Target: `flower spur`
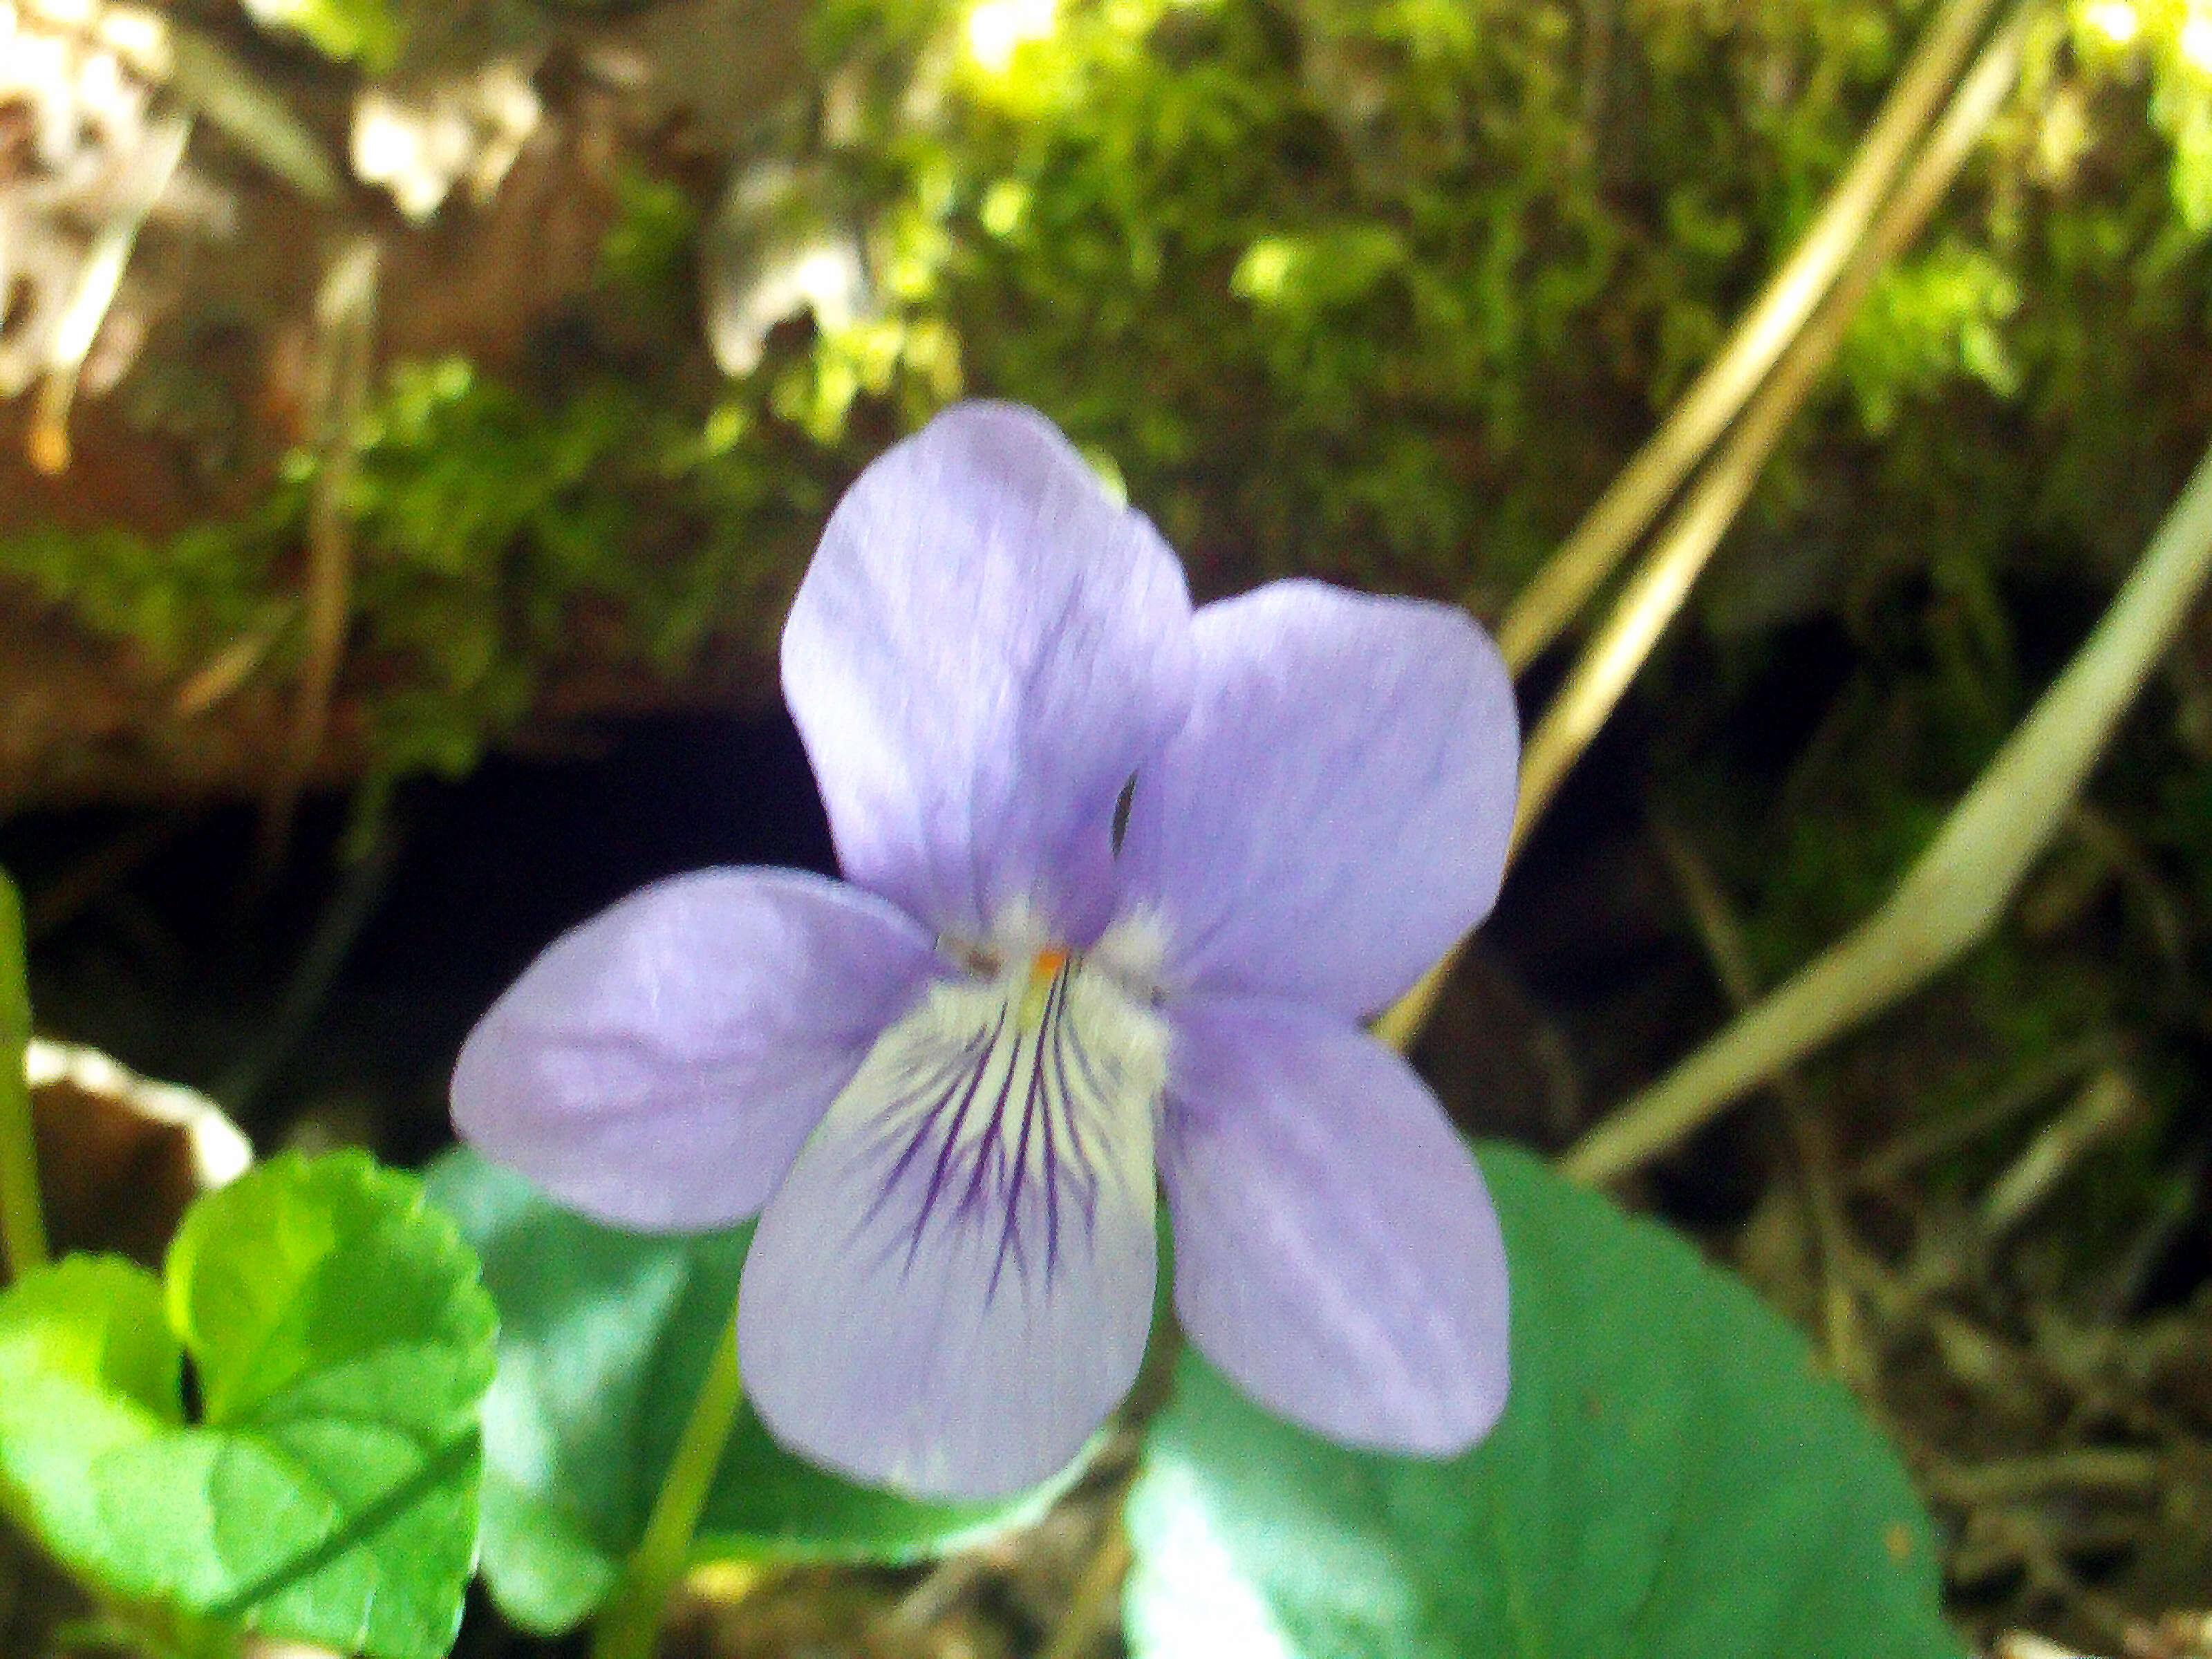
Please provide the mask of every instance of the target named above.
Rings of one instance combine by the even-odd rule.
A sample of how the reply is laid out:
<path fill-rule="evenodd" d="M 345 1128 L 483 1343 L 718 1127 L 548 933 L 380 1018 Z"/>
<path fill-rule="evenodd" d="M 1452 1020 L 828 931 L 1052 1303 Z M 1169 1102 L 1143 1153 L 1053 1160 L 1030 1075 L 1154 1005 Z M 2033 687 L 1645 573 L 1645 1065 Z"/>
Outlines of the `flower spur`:
<path fill-rule="evenodd" d="M 1449 1455 L 1486 1432 L 1506 1393 L 1506 1276 L 1497 1224 L 1474 1159 L 1411 1068 L 1358 1028 L 1489 911 L 1500 878 L 1513 802 L 1518 732 L 1509 680 L 1486 638 L 1455 609 L 1286 580 L 1193 611 L 1177 559 L 1144 518 L 1112 502 L 1065 438 L 1030 410 L 969 403 L 878 458 L 840 501 L 794 601 L 782 641 L 782 683 L 824 800 L 845 882 L 779 869 L 712 869 L 650 885 L 554 942 L 476 1027 L 456 1065 L 452 1109 L 464 1138 L 583 1212 L 632 1229 L 704 1231 L 759 1213 L 736 1313 L 744 1381 L 766 1425 L 789 1446 L 855 1478 L 933 1497 L 996 1496 L 1043 1480 L 1072 1458 L 1134 1380 L 1153 1308 L 1158 1189 L 1170 1208 L 1177 1314 L 1199 1350 L 1263 1406 L 1340 1440 L 1386 1450 Z"/>

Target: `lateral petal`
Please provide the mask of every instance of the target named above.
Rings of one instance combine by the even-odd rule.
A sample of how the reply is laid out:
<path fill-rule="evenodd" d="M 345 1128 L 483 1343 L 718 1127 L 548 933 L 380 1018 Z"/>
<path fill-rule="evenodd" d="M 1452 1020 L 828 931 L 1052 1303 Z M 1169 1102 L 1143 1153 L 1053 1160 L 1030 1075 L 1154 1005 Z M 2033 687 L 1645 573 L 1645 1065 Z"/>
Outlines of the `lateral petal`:
<path fill-rule="evenodd" d="M 678 877 L 641 890 L 556 940 L 495 1004 L 465 1042 L 451 1084 L 453 1118 L 461 1137 L 576 1209 L 616 1224 L 649 1231 L 693 1231 L 726 1225 L 758 1210 L 880 1032 L 906 1011 L 938 967 L 930 937 L 884 900 L 843 884 L 794 870 L 717 869 Z"/>
<path fill-rule="evenodd" d="M 1506 1266 L 1498 1223 L 1477 1165 L 1425 1085 L 1399 1057 L 1364 1035 L 1318 1012 L 1277 1002 L 1218 1000 L 1176 1007 L 1160 1159 L 1174 1233 L 1175 1303 L 1187 1333 L 1207 1358 L 1264 1407 L 1341 1442 L 1387 1451 L 1450 1456 L 1482 1438 L 1504 1407 L 1508 1380 Z"/>

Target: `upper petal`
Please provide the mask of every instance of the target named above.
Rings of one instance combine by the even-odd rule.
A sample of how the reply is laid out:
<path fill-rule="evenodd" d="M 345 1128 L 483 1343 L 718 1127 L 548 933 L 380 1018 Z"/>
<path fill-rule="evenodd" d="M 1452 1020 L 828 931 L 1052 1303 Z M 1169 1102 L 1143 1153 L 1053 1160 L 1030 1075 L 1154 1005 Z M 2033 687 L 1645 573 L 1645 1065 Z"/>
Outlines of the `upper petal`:
<path fill-rule="evenodd" d="M 1502 1237 L 1477 1164 L 1425 1086 L 1400 1057 L 1358 1030 L 1291 1004 L 1226 1000 L 1194 1001 L 1177 1008 L 1160 1158 L 1174 1234 L 1175 1303 L 1187 1333 L 1210 1361 L 1267 1409 L 1339 1440 L 1384 1451 L 1454 1455 L 1486 1435 L 1504 1407 L 1507 1383 L 1507 1282 Z"/>
<path fill-rule="evenodd" d="M 1011 404 L 969 404 L 954 407 L 872 464 L 839 503 L 795 599 L 782 639 L 784 691 L 811 757 L 846 875 L 941 930 L 978 939 L 1012 906 L 1028 903 L 1068 943 L 1086 945 L 1107 920 L 1111 901 L 1109 823 L 1124 783 L 1184 716 L 1190 674 L 1189 603 L 1179 562 L 1142 516 L 1114 505 L 1081 457 L 1042 416 Z"/>
<path fill-rule="evenodd" d="M 1020 984 L 945 984 L 881 1042 L 824 1121 L 761 1218 L 744 1270 L 738 1308 L 739 1354 L 750 1396 L 774 1435 L 815 1460 L 866 1481 L 933 1498 L 988 1498 L 1035 1486 L 1070 1462 L 1135 1380 L 1150 1324 L 1157 1254 L 1152 1125 L 1165 1044 L 1158 1018 L 1066 964 L 1038 996 Z"/>
<path fill-rule="evenodd" d="M 724 870 L 680 876 L 643 889 L 556 940 L 495 1004 L 463 1045 L 451 1085 L 453 1118 L 462 1138 L 575 1208 L 620 1226 L 681 1231 L 726 1225 L 758 1210 L 882 1030 L 903 1013 L 937 964 L 930 939 L 909 919 L 871 894 L 793 870 Z"/>
<path fill-rule="evenodd" d="M 1212 994 L 1282 995 L 1358 1018 L 1385 1006 L 1489 911 L 1498 889 L 1516 798 L 1518 727 L 1510 683 L 1494 647 L 1462 611 L 1428 602 L 1359 595 L 1302 580 L 1278 582 L 1198 611 L 1194 628 L 1198 662 L 1192 714 L 1137 781 L 1121 860 L 1125 905 L 1158 907 L 1166 921 L 1169 981 Z"/>

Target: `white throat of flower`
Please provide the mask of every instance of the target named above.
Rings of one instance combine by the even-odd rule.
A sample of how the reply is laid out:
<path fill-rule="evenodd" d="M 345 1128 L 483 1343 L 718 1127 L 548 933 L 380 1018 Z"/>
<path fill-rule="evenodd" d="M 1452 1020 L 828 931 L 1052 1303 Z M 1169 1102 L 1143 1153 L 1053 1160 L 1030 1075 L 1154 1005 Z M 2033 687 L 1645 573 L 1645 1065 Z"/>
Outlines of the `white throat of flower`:
<path fill-rule="evenodd" d="M 1015 915 L 981 948 L 947 941 L 945 953 L 968 971 L 933 983 L 912 1011 L 883 1034 L 831 1109 L 828 1122 L 872 1142 L 870 1232 L 896 1218 L 912 1267 L 937 1229 L 963 1231 L 992 1251 L 991 1295 L 1015 1283 L 1024 1295 L 1043 1294 L 1074 1251 L 1090 1252 L 1102 1204 L 1152 1206 L 1155 1126 L 1167 1070 L 1168 1027 L 1155 1006 L 1149 970 L 1158 963 L 1157 928 L 1144 921 L 1118 924 L 1089 951 L 1073 954 Z"/>

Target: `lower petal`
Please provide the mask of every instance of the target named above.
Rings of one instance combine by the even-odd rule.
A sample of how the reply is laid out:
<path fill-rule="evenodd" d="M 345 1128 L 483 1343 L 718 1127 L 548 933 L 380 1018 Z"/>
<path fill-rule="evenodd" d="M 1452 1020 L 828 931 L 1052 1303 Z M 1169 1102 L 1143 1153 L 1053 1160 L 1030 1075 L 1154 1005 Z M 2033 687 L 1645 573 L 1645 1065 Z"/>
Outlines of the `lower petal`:
<path fill-rule="evenodd" d="M 1152 1124 L 1164 1036 L 1150 1014 L 1121 1005 L 1068 969 L 1039 998 L 1004 984 L 939 985 L 927 1005 L 886 1035 L 826 1117 L 763 1216 L 745 1265 L 738 1311 L 741 1361 L 750 1395 L 773 1434 L 807 1456 L 861 1480 L 932 1498 L 977 1498 L 1011 1493 L 1042 1480 L 1068 1463 L 1133 1382 L 1148 1334 L 1156 1263 Z"/>
<path fill-rule="evenodd" d="M 1188 1336 L 1208 1359 L 1268 1410 L 1347 1443 L 1393 1452 L 1455 1455 L 1483 1437 L 1503 1409 L 1507 1387 L 1507 1280 L 1501 1235 L 1477 1165 L 1426 1086 L 1398 1056 L 1341 1021 L 1294 1004 L 1222 998 L 1177 1004 L 1160 1159 L 1174 1231 L 1176 1306 Z"/>
<path fill-rule="evenodd" d="M 612 1224 L 645 1230 L 694 1231 L 728 1224 L 757 1211 L 879 1033 L 905 1012 L 936 967 L 932 940 L 895 908 L 859 890 L 802 872 L 713 869 L 664 881 L 635 893 L 555 941 L 479 1022 L 461 1050 L 450 1091 L 455 1128 L 471 1145 L 533 1180 L 563 1203 Z"/>

